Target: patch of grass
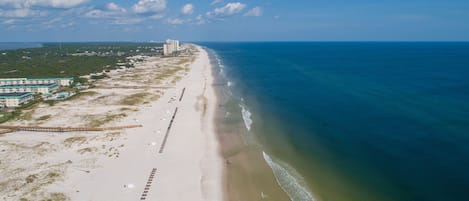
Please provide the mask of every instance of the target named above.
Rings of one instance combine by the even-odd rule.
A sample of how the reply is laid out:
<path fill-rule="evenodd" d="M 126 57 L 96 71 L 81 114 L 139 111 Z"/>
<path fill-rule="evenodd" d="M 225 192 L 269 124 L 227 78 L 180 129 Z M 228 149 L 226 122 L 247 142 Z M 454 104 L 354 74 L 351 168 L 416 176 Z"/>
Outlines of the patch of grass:
<path fill-rule="evenodd" d="M 56 172 L 51 172 L 47 174 L 47 177 L 50 178 L 56 178 L 60 176 L 60 174 Z"/>
<path fill-rule="evenodd" d="M 187 58 L 185 58 L 180 60 L 175 64 L 180 65 L 187 63 L 192 61 L 190 60 L 192 59 Z"/>
<path fill-rule="evenodd" d="M 94 91 L 88 91 L 84 92 L 78 92 L 74 95 L 66 99 L 67 100 L 74 100 L 80 98 L 80 97 L 91 96 L 97 95 L 98 93 Z"/>
<path fill-rule="evenodd" d="M 50 193 L 49 198 L 45 200 L 50 201 L 67 201 L 71 199 L 64 194 L 65 193 L 53 192 L 55 193 Z"/>
<path fill-rule="evenodd" d="M 89 153 L 93 153 L 99 150 L 95 147 L 85 147 L 87 148 L 83 148 L 76 151 L 81 154 Z"/>
<path fill-rule="evenodd" d="M 131 95 L 126 97 L 120 101 L 120 104 L 125 105 L 135 105 L 143 103 L 145 98 L 151 94 L 149 93 L 141 92 L 143 93 L 139 93 L 133 94 Z"/>
<path fill-rule="evenodd" d="M 33 183 L 37 178 L 37 176 L 33 174 L 34 175 L 31 175 L 27 176 L 25 180 L 26 180 L 26 183 Z"/>
<path fill-rule="evenodd" d="M 90 127 L 98 127 L 110 122 L 117 119 L 122 118 L 128 116 L 124 113 L 119 113 L 121 114 L 107 114 L 104 118 L 92 119 L 91 120 L 89 124 Z"/>
<path fill-rule="evenodd" d="M 90 78 L 96 80 L 107 78 L 109 78 L 109 76 L 105 73 L 103 73 L 99 75 L 91 75 Z"/>
<path fill-rule="evenodd" d="M 85 143 L 87 140 L 87 138 L 83 136 L 78 136 L 80 137 L 71 137 L 64 140 L 64 142 L 65 146 L 70 147 L 75 144 L 79 145 Z"/>
<path fill-rule="evenodd" d="M 11 112 L 6 112 L 2 111 L 1 113 L 0 111 L 0 123 L 3 123 L 9 120 L 13 117 L 13 113 Z"/>
<path fill-rule="evenodd" d="M 184 70 L 184 68 L 179 66 L 174 66 L 166 68 L 164 70 L 160 72 L 157 79 L 165 79 L 173 76 L 177 73 L 182 70 Z"/>
<path fill-rule="evenodd" d="M 16 118 L 19 120 L 25 120 L 27 121 L 32 119 L 32 113 L 33 115 L 34 111 L 28 111 L 24 113 L 23 113 L 19 116 Z"/>
<path fill-rule="evenodd" d="M 37 120 L 42 121 L 44 121 L 50 119 L 51 115 L 44 115 L 38 118 L 37 119 Z"/>
<path fill-rule="evenodd" d="M 90 96 L 92 96 L 98 94 L 97 92 L 91 91 L 88 91 L 84 92 L 78 92 L 75 94 L 65 99 L 66 100 L 75 100 L 81 97 Z M 61 102 L 62 101 L 54 100 L 45 100 L 44 103 L 49 104 L 47 105 L 52 106 L 59 102 Z"/>
<path fill-rule="evenodd" d="M 183 78 L 180 76 L 175 76 L 171 82 L 173 84 L 175 84 Z"/>
<path fill-rule="evenodd" d="M 137 109 L 124 107 L 119 109 L 121 110 L 119 111 L 123 111 L 123 112 L 127 111 L 131 111 L 132 112 L 133 111 L 134 112 L 139 110 Z"/>

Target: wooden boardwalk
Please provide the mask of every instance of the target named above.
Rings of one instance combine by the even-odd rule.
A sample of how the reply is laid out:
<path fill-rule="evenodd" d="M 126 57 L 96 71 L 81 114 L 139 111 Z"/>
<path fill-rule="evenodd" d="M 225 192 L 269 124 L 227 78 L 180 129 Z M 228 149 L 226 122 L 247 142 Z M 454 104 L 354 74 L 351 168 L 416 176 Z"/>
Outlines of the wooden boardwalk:
<path fill-rule="evenodd" d="M 168 89 L 173 88 L 175 87 L 169 86 L 147 86 L 144 85 L 140 86 L 97 86 L 101 89 Z"/>
<path fill-rule="evenodd" d="M 5 129 L 15 131 L 27 131 L 46 132 L 62 132 L 89 131 L 100 131 L 115 130 L 119 130 L 133 128 L 142 127 L 142 125 L 129 125 L 125 126 L 107 127 L 51 127 L 31 126 L 0 126 L 0 129 Z"/>

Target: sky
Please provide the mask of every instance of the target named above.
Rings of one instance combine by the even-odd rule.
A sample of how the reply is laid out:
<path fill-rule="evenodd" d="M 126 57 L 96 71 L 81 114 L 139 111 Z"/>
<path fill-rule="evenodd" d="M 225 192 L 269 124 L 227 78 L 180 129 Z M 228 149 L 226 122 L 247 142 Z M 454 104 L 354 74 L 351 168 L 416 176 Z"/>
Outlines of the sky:
<path fill-rule="evenodd" d="M 469 0 L 301 0 L 151 0 L 0 0 L 0 42 L 57 42 L 80 41 L 162 41 L 168 38 L 178 39 L 184 41 L 469 41 Z"/>

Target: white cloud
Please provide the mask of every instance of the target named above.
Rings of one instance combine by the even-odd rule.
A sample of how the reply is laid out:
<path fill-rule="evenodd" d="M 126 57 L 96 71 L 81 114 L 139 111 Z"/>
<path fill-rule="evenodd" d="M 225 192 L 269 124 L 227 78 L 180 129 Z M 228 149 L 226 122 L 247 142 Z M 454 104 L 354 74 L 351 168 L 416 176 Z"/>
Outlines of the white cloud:
<path fill-rule="evenodd" d="M 176 18 L 170 18 L 172 19 L 167 19 L 167 23 L 169 24 L 176 25 L 183 24 L 184 22 L 184 20 Z"/>
<path fill-rule="evenodd" d="M 95 10 L 92 10 L 86 13 L 85 14 L 84 16 L 88 18 L 111 18 L 114 14 L 114 12 L 110 12 L 97 9 L 93 9 Z"/>
<path fill-rule="evenodd" d="M 62 16 L 70 16 L 72 17 L 77 16 L 81 16 L 90 11 L 94 9 L 93 7 L 75 7 L 73 8 L 72 8 L 65 10 L 62 12 L 61 13 Z"/>
<path fill-rule="evenodd" d="M 212 12 L 208 12 L 207 15 L 211 17 L 225 17 L 233 15 L 238 13 L 242 11 L 246 6 L 246 4 L 243 4 L 239 2 L 232 2 L 234 3 L 229 3 L 224 6 L 225 7 L 218 8 L 214 8 L 216 9 Z"/>
<path fill-rule="evenodd" d="M 137 24 L 142 22 L 145 20 L 142 18 L 119 18 L 121 19 L 117 19 L 112 22 L 112 24 L 119 25 L 120 25 Z"/>
<path fill-rule="evenodd" d="M 47 15 L 47 12 L 43 11 L 40 11 L 32 10 L 28 8 L 19 8 L 21 9 L 7 10 L 0 10 L 0 17 L 15 18 L 38 17 Z"/>
<path fill-rule="evenodd" d="M 9 25 L 15 24 L 16 20 L 14 19 L 7 19 L 3 21 L 2 20 L 2 24 Z"/>
<path fill-rule="evenodd" d="M 118 19 L 127 17 L 127 10 L 124 8 L 112 2 L 107 4 L 106 5 L 106 10 L 96 9 L 89 10 L 89 11 L 84 14 L 85 17 L 90 18 L 109 18 Z"/>
<path fill-rule="evenodd" d="M 58 22 L 62 21 L 62 18 L 61 17 L 57 17 L 52 19 L 51 19 L 42 23 L 44 25 L 51 25 Z"/>
<path fill-rule="evenodd" d="M 7 6 L 15 8 L 21 8 L 40 7 L 63 8 L 71 8 L 85 3 L 89 1 L 90 0 L 0 0 L 0 6 Z"/>
<path fill-rule="evenodd" d="M 212 5 L 213 5 L 223 2 L 223 0 L 213 0 L 211 4 Z"/>
<path fill-rule="evenodd" d="M 61 28 L 66 28 L 74 26 L 76 24 L 74 22 L 70 22 L 65 24 L 60 25 Z"/>
<path fill-rule="evenodd" d="M 111 3 L 106 4 L 106 8 L 111 11 L 127 12 L 126 11 L 126 9 L 113 2 L 109 2 Z"/>
<path fill-rule="evenodd" d="M 199 25 L 207 23 L 206 22 L 206 21 L 203 16 L 199 14 L 195 19 L 196 19 L 196 24 Z"/>
<path fill-rule="evenodd" d="M 155 13 L 163 11 L 165 8 L 166 10 L 166 0 L 139 0 L 139 2 L 133 5 L 132 10 L 136 13 Z"/>
<path fill-rule="evenodd" d="M 253 8 L 244 14 L 244 16 L 246 16 L 257 17 L 262 16 L 263 12 L 262 8 L 260 7 L 255 7 Z"/>
<path fill-rule="evenodd" d="M 164 18 L 165 15 L 163 14 L 156 14 L 151 16 L 148 18 L 155 20 L 161 19 Z"/>
<path fill-rule="evenodd" d="M 193 13 L 194 11 L 194 6 L 191 4 L 188 4 L 184 5 L 181 9 L 181 13 L 185 15 L 189 15 Z"/>

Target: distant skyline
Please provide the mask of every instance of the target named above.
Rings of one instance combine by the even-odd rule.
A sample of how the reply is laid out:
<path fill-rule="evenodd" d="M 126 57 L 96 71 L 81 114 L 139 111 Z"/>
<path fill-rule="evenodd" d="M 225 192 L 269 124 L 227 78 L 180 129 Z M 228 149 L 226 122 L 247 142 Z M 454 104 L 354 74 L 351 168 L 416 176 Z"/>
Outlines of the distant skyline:
<path fill-rule="evenodd" d="M 172 37 L 183 41 L 469 41 L 469 1 L 465 0 L 444 1 L 440 0 L 416 0 L 412 1 L 388 0 L 375 1 L 369 0 L 346 1 L 342 0 L 300 0 L 296 1 L 274 0 L 241 0 L 237 1 L 217 0 L 135 0 L 131 1 L 115 0 L 0 0 L 0 42 L 37 42 L 48 41 L 52 42 L 73 41 L 161 41 Z"/>

